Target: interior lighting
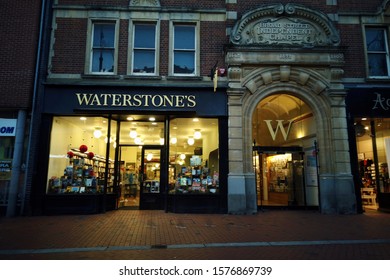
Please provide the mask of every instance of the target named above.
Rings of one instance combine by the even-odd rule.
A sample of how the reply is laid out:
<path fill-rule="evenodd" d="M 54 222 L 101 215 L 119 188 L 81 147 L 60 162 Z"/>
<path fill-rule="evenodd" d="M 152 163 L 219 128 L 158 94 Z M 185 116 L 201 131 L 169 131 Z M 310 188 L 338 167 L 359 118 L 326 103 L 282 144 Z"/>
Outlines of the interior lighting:
<path fill-rule="evenodd" d="M 135 128 L 132 128 L 129 134 L 130 137 L 134 139 L 137 137 L 137 132 Z"/>
<path fill-rule="evenodd" d="M 193 137 L 189 137 L 187 141 L 187 142 L 190 146 L 194 145 L 195 141 L 195 140 Z"/>
<path fill-rule="evenodd" d="M 171 140 L 171 144 L 176 144 L 177 142 L 177 138 L 176 137 L 172 137 Z"/>
<path fill-rule="evenodd" d="M 200 129 L 195 129 L 194 136 L 195 139 L 200 139 L 202 136 Z"/>
<path fill-rule="evenodd" d="M 160 138 L 159 143 L 160 141 L 160 145 L 164 145 L 164 138 Z"/>
<path fill-rule="evenodd" d="M 142 145 L 142 139 L 140 137 L 136 137 L 134 140 L 135 144 L 140 145 Z"/>
<path fill-rule="evenodd" d="M 149 153 L 147 156 L 147 160 L 150 161 L 153 159 L 153 154 Z"/>
<path fill-rule="evenodd" d="M 183 152 L 183 154 L 180 154 L 180 159 L 183 160 L 187 157 L 186 156 Z"/>
<path fill-rule="evenodd" d="M 97 127 L 96 127 L 93 133 L 93 134 L 95 138 L 99 138 L 103 135 L 102 134 L 101 128 Z"/>
<path fill-rule="evenodd" d="M 156 120 L 155 117 L 151 117 L 150 116 L 149 121 L 154 122 Z"/>

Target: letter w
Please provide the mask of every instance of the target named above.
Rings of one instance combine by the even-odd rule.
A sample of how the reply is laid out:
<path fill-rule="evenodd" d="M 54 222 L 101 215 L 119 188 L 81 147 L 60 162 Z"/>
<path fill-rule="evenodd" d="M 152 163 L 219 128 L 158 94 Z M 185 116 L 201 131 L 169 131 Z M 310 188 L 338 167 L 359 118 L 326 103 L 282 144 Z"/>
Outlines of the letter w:
<path fill-rule="evenodd" d="M 266 123 L 272 138 L 275 141 L 279 128 L 285 140 L 286 141 L 290 131 L 292 123 L 292 120 L 289 121 L 289 126 L 288 124 L 287 132 L 285 129 L 283 125 L 283 120 L 275 120 L 277 121 L 277 125 L 275 131 L 273 128 L 271 124 L 272 120 L 264 120 Z"/>

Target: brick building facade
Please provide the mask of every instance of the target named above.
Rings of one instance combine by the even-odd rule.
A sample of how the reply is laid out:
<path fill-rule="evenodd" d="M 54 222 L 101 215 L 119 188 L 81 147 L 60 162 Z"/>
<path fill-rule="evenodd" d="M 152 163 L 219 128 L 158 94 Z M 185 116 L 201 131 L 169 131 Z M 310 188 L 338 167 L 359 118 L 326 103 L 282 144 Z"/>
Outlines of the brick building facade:
<path fill-rule="evenodd" d="M 0 63 L 2 66 L 0 70 L 0 91 L 1 95 L 0 104 L 0 162 L 1 166 L 0 177 L 0 214 L 11 216 L 18 215 L 24 206 L 25 182 L 26 157 L 30 135 L 29 130 L 29 125 L 31 118 L 32 101 L 35 90 L 35 81 L 37 70 L 36 66 L 38 45 L 40 30 L 41 8 L 41 1 L 29 1 L 25 3 L 21 1 L 7 1 L 0 2 L 0 11 L 1 17 L 0 32 L 2 40 L 1 47 Z"/>
<path fill-rule="evenodd" d="M 74 1 L 56 0 L 51 3 L 51 28 L 45 36 L 48 40 L 46 76 L 39 93 L 40 111 L 37 115 L 40 136 L 34 145 L 35 163 L 31 171 L 34 179 L 26 188 L 31 190 L 31 212 L 36 213 L 96 213 L 118 208 L 139 209 L 162 209 L 176 212 L 255 213 L 259 207 L 318 208 L 324 213 L 357 213 L 368 207 L 388 208 L 387 137 L 387 86 L 388 72 L 387 25 L 388 1 L 293 1 L 239 1 L 234 0 L 202 1 L 127 0 L 117 1 Z M 362 108 L 353 101 L 357 94 L 361 100 L 376 101 L 373 105 Z M 358 124 L 367 128 L 356 134 Z"/>

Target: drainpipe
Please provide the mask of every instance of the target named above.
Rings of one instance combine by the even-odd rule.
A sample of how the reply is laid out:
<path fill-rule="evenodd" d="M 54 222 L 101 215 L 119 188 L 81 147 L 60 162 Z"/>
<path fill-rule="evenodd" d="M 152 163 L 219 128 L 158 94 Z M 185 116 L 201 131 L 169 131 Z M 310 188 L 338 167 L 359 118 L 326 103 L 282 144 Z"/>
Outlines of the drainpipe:
<path fill-rule="evenodd" d="M 45 16 L 46 0 L 42 0 L 41 12 L 40 21 L 39 34 L 37 50 L 37 55 L 35 69 L 33 89 L 31 111 L 31 116 L 29 132 L 28 140 L 27 155 L 25 177 L 25 181 L 22 189 L 21 200 L 20 215 L 24 215 L 26 190 L 30 175 L 30 161 L 33 159 L 30 159 L 31 149 L 33 138 L 34 125 L 36 102 L 37 97 L 38 93 L 38 89 L 39 71 L 41 59 L 41 50 L 42 46 L 43 34 L 45 20 Z"/>

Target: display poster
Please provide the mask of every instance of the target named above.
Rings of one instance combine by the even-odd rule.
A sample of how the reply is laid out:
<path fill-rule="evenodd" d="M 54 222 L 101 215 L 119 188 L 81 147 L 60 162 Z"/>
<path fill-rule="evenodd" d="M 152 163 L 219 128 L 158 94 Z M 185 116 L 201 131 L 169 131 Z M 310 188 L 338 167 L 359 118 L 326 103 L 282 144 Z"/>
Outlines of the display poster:
<path fill-rule="evenodd" d="M 0 180 L 10 180 L 11 178 L 11 173 L 12 161 L 10 160 L 2 160 L 4 161 L 0 161 Z"/>
<path fill-rule="evenodd" d="M 306 176 L 306 184 L 309 186 L 314 186 L 318 187 L 317 168 L 316 156 L 309 155 L 307 156 L 306 157 L 306 166 L 305 170 Z"/>
<path fill-rule="evenodd" d="M 17 119 L 8 119 L 0 118 L 0 137 L 11 136 L 15 136 L 16 134 L 16 129 Z"/>

